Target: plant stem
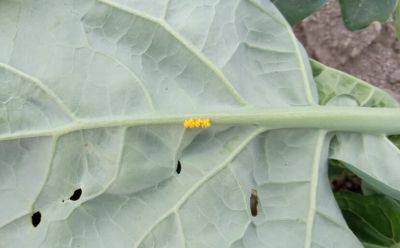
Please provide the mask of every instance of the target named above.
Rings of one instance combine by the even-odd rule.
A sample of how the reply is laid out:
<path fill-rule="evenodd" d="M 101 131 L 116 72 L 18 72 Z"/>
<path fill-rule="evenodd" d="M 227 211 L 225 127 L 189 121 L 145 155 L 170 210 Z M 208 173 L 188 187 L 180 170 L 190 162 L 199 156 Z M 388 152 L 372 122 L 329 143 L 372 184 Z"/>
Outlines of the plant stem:
<path fill-rule="evenodd" d="M 254 124 L 266 126 L 272 129 L 291 128 L 310 128 L 323 129 L 333 131 L 342 131 L 359 132 L 393 134 L 400 134 L 400 108 L 378 108 L 356 107 L 341 107 L 319 106 L 310 106 L 308 107 L 293 107 L 258 110 L 258 113 L 247 112 L 242 115 L 221 115 L 212 122 L 223 124 Z M 237 118 L 241 116 L 243 118 Z"/>
<path fill-rule="evenodd" d="M 330 131 L 344 131 L 383 134 L 400 134 L 400 108 L 377 108 L 355 107 L 305 106 L 303 107 L 265 108 L 242 108 L 228 112 L 212 112 L 193 115 L 194 114 L 160 114 L 154 113 L 132 117 L 111 117 L 114 119 L 81 119 L 66 125 L 50 128 L 36 129 L 19 131 L 9 134 L 8 133 L 0 134 L 0 140 L 6 140 L 29 137 L 46 136 L 57 136 L 79 130 L 107 127 L 130 126 L 165 124 L 174 124 L 183 125 L 184 119 L 195 118 L 210 118 L 212 125 L 220 124 L 227 125 L 256 125 L 263 126 L 269 129 L 302 128 L 322 129 Z"/>

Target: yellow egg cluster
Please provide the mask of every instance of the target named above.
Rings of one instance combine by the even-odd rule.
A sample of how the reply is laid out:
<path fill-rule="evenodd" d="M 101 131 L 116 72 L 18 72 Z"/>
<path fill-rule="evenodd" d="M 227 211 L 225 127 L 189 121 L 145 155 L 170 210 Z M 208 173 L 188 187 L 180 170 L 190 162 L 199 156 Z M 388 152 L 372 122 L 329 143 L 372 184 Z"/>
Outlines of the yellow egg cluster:
<path fill-rule="evenodd" d="M 209 128 L 211 125 L 211 120 L 209 119 L 186 119 L 183 124 L 185 128 Z"/>

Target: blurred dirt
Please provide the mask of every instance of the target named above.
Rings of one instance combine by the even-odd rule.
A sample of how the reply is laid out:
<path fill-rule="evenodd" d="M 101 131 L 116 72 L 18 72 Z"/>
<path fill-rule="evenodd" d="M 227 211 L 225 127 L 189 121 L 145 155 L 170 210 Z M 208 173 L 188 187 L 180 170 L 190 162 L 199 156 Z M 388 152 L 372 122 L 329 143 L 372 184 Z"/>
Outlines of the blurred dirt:
<path fill-rule="evenodd" d="M 372 24 L 364 30 L 353 32 L 346 29 L 342 21 L 340 10 L 337 0 L 331 0 L 328 4 L 296 26 L 295 31 L 296 35 L 303 44 L 311 57 L 325 64 L 344 71 L 384 89 L 400 101 L 400 42 L 396 39 L 395 30 L 391 22 L 383 24 L 377 22 Z"/>
<path fill-rule="evenodd" d="M 361 179 L 355 175 L 356 174 L 346 172 L 332 180 L 331 183 L 331 188 L 333 192 L 346 191 L 350 191 L 358 193 L 362 193 L 361 183 Z"/>

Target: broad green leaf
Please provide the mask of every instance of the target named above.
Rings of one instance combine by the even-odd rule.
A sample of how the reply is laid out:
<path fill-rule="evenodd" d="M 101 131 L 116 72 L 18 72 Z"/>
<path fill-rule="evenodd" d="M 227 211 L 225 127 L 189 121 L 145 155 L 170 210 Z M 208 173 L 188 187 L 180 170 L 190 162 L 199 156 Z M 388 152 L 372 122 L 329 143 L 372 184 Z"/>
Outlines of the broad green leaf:
<path fill-rule="evenodd" d="M 374 21 L 384 22 L 391 18 L 393 13 L 395 18 L 396 28 L 398 25 L 398 13 L 394 14 L 396 8 L 398 0 L 340 0 L 340 8 L 341 6 L 343 20 L 346 27 L 352 31 L 365 28 Z M 326 0 L 272 0 L 272 1 L 282 13 L 291 25 L 294 25 L 306 18 L 316 11 L 328 1 Z"/>
<path fill-rule="evenodd" d="M 398 229 L 399 225 L 398 220 L 399 206 L 397 202 L 391 198 L 376 195 L 376 190 L 363 180 L 362 185 L 363 195 L 349 192 L 339 192 L 334 195 L 350 227 L 363 242 L 364 246 L 369 248 L 388 247 L 394 247 L 399 244 L 397 239 L 391 237 L 391 234 L 398 236 L 399 234 Z M 328 67 L 316 61 L 312 61 L 312 66 L 315 79 L 317 83 L 321 103 L 327 102 L 334 97 L 344 95 L 351 96 L 364 106 L 377 107 L 398 107 L 396 101 L 383 91 L 347 74 Z M 345 167 L 351 168 L 354 166 L 335 160 L 331 160 L 329 174 L 331 179 L 343 176 L 350 172 Z M 389 136 L 390 139 L 396 146 L 398 142 L 398 136 Z M 357 146 L 370 145 L 372 142 L 353 144 Z M 390 230 L 390 235 L 381 234 L 382 232 Z M 343 139 L 343 133 L 338 136 Z M 361 155 L 355 151 L 355 156 Z M 354 150 L 360 149 L 358 147 Z"/>
<path fill-rule="evenodd" d="M 361 29 L 367 27 L 371 22 L 375 21 L 384 22 L 388 20 L 391 16 L 395 9 L 398 0 L 340 0 L 341 9 L 344 23 L 348 29 L 353 30 Z"/>
<path fill-rule="evenodd" d="M 359 194 L 348 192 L 341 192 L 334 194 L 337 200 L 347 222 L 351 228 L 366 247 L 394 247 L 400 243 L 400 204 L 396 201 L 387 197 L 379 195 L 363 196 Z"/>
<path fill-rule="evenodd" d="M 398 3 L 396 7 L 395 11 L 393 15 L 393 18 L 396 31 L 397 38 L 400 39 L 400 4 Z"/>
<path fill-rule="evenodd" d="M 346 173 L 351 172 L 349 171 L 348 171 L 344 165 L 338 161 L 332 160 L 330 161 L 329 162 L 329 168 L 328 175 L 330 180 L 332 180 L 341 176 Z"/>
<path fill-rule="evenodd" d="M 400 146 L 400 135 L 391 135 L 393 136 L 389 136 L 389 138 L 393 143 L 395 146 L 399 148 Z"/>
<path fill-rule="evenodd" d="M 282 13 L 285 17 L 288 22 L 292 25 L 294 25 L 310 15 L 315 11 L 325 4 L 328 0 L 272 0 L 272 1 Z"/>
<path fill-rule="evenodd" d="M 352 133 L 338 133 L 332 143 L 330 158 L 339 161 L 352 171 L 363 179 L 366 183 L 374 188 L 395 198 L 400 199 L 400 193 L 396 190 L 399 185 L 398 176 L 399 176 L 397 164 L 400 162 L 400 152 L 396 146 L 384 135 L 379 135 Z M 341 96 L 347 96 L 353 98 L 359 106 L 397 108 L 398 104 L 389 94 L 377 88 L 347 74 L 328 67 L 316 61 L 312 61 L 313 73 L 318 86 L 318 90 L 320 98 L 320 103 L 324 104 L 329 101 L 334 97 Z"/>
<path fill-rule="evenodd" d="M 367 83 L 364 81 L 341 71 L 329 67 L 322 64 L 315 60 L 311 60 L 314 79 L 317 84 L 320 105 L 324 105 L 337 96 L 347 95 L 352 97 L 356 100 L 358 105 L 368 107 L 378 107 L 397 108 L 399 105 L 396 100 L 384 91 Z"/>
<path fill-rule="evenodd" d="M 2 0 L 0 4 L 0 175 L 0 247 L 286 247 L 363 247 L 345 223 L 330 188 L 327 164 L 332 132 L 351 132 L 382 136 L 400 133 L 400 109 L 337 106 L 318 106 L 317 91 L 304 50 L 295 38 L 290 26 L 270 1 L 246 0 L 224 1 L 150 0 L 40 0 L 12 1 Z M 186 118 L 210 118 L 213 126 L 207 129 L 185 129 L 182 124 Z M 381 177 L 380 185 L 391 185 L 393 194 L 400 192 L 393 180 L 400 178 L 397 168 L 391 164 L 378 164 L 392 170 L 391 181 Z M 250 195 L 257 190 L 259 200 L 257 216 L 251 216 Z M 335 150 L 354 152 L 351 140 L 335 146 Z M 391 147 L 385 150 L 389 154 L 398 151 Z M 355 162 L 354 167 L 363 172 L 363 167 Z M 342 162 L 354 162 L 351 156 Z"/>

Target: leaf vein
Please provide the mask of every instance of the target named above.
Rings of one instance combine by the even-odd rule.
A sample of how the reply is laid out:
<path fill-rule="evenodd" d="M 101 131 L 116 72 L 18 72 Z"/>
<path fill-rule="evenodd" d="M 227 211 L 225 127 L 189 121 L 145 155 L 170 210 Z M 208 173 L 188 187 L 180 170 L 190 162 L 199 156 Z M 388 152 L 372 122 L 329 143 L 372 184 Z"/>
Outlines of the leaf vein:
<path fill-rule="evenodd" d="M 158 219 L 150 227 L 138 241 L 135 247 L 139 247 L 145 238 L 151 233 L 153 229 L 165 219 L 172 214 L 178 210 L 189 198 L 193 194 L 206 182 L 209 180 L 219 172 L 228 166 L 230 161 L 255 137 L 262 132 L 265 131 L 265 128 L 258 128 L 250 134 L 248 138 L 247 138 L 232 152 L 230 156 L 219 165 L 204 177 L 192 186 L 182 197 L 173 207 L 168 210 Z"/>
<path fill-rule="evenodd" d="M 76 121 L 78 119 L 75 115 L 59 97 L 49 88 L 45 85 L 38 79 L 33 77 L 34 76 L 29 75 L 22 71 L 16 68 L 6 64 L 0 62 L 0 67 L 1 67 L 23 78 L 32 82 L 39 88 L 51 99 L 58 105 L 71 120 Z"/>
<path fill-rule="evenodd" d="M 217 76 L 230 92 L 240 105 L 247 105 L 247 103 L 237 91 L 234 87 L 232 83 L 227 79 L 220 69 L 215 66 L 212 61 L 211 61 L 200 51 L 192 44 L 183 37 L 177 32 L 164 20 L 155 18 L 139 11 L 119 5 L 120 4 L 112 3 L 107 0 L 96 0 L 102 3 L 109 5 L 109 6 L 120 10 L 141 18 L 145 19 L 154 23 L 155 24 L 160 26 L 167 32 L 171 35 L 187 49 L 205 65 Z"/>

